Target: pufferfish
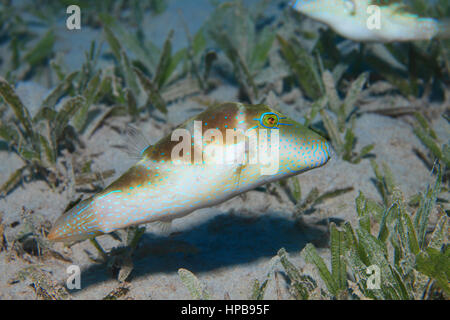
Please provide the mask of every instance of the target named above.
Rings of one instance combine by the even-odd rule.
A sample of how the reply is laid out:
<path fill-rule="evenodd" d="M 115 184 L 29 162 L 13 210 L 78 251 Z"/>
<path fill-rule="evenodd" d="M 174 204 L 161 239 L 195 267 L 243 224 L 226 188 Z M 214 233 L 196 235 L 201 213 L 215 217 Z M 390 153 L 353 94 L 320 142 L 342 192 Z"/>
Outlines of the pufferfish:
<path fill-rule="evenodd" d="M 330 157 L 331 148 L 326 139 L 291 119 L 263 104 L 253 105 L 238 103 L 226 103 L 209 108 L 176 128 L 172 133 L 153 145 L 144 148 L 141 152 L 137 163 L 102 191 L 72 208 L 58 219 L 48 235 L 48 239 L 56 241 L 73 242 L 91 238 L 123 228 L 146 223 L 168 224 L 174 219 L 180 218 L 198 209 L 219 204 L 235 196 L 264 184 L 292 176 L 307 170 L 324 165 Z M 262 157 L 257 153 L 262 150 L 270 151 L 271 156 Z M 272 166 L 271 160 L 276 159 L 276 165 Z"/>
<path fill-rule="evenodd" d="M 394 1 L 378 0 L 297 0 L 292 2 L 292 7 L 296 10 L 316 20 L 326 24 L 337 33 L 344 37 L 355 41 L 366 42 L 383 42 L 406 41 L 429 40 L 436 38 L 450 38 L 450 24 L 448 20 L 443 21 L 439 21 L 433 18 L 424 17 L 408 12 L 405 5 Z"/>

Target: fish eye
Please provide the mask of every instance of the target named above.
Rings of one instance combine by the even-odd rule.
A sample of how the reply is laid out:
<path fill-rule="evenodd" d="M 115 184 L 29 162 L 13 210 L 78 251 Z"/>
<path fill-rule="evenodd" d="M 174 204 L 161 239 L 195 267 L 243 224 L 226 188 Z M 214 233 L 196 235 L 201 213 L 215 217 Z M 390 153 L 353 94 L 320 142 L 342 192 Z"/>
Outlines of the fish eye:
<path fill-rule="evenodd" d="M 356 8 L 355 4 L 353 0 L 343 0 L 344 2 L 344 4 L 346 8 L 349 12 L 350 14 L 354 15 L 356 12 Z"/>
<path fill-rule="evenodd" d="M 264 127 L 268 128 L 272 128 L 277 127 L 279 120 L 278 116 L 274 113 L 265 113 L 261 116 L 260 121 L 261 125 Z"/>

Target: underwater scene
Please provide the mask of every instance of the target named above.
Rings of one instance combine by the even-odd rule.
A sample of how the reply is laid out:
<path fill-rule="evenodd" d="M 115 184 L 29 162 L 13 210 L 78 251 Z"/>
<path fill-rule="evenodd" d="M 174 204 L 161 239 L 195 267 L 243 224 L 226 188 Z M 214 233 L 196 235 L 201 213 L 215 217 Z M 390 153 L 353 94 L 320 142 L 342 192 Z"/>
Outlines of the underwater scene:
<path fill-rule="evenodd" d="M 450 167 L 450 0 L 189 0 L 0 0 L 0 300 L 448 300 L 450 296 L 449 204 Z"/>

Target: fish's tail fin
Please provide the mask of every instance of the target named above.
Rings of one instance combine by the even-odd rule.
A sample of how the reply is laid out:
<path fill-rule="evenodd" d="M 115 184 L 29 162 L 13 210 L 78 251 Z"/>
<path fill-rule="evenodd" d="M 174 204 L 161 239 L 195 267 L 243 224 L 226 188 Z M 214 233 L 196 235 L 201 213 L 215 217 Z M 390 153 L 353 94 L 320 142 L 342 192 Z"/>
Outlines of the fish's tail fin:
<path fill-rule="evenodd" d="M 450 39 L 450 18 L 446 18 L 438 22 L 438 32 L 436 36 L 436 38 L 443 39 Z"/>
<path fill-rule="evenodd" d="M 92 205 L 92 198 L 81 202 L 75 206 L 58 218 L 47 237 L 50 241 L 67 242 L 75 242 L 84 240 L 89 238 L 93 238 L 104 233 L 99 230 L 99 227 L 96 213 Z"/>

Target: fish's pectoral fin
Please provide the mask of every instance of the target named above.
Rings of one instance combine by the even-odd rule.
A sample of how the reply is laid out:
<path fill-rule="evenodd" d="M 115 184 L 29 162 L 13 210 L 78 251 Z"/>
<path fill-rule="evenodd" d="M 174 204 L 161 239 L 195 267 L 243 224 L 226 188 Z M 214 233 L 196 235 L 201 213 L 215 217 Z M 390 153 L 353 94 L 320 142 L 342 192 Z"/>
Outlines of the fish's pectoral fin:
<path fill-rule="evenodd" d="M 242 170 L 244 166 L 242 165 L 240 165 L 237 169 L 236 167 L 237 182 L 238 183 L 236 183 L 239 188 L 241 187 L 241 180 Z"/>
<path fill-rule="evenodd" d="M 367 51 L 367 53 L 371 54 L 387 63 L 391 66 L 402 71 L 407 71 L 408 69 L 405 65 L 400 62 L 387 48 L 385 44 L 381 43 L 377 43 L 375 42 L 373 43 L 369 43 L 365 44 L 365 50 L 363 51 Z"/>
<path fill-rule="evenodd" d="M 172 220 L 167 220 L 169 221 L 157 221 L 150 224 L 153 226 L 159 231 L 163 234 L 167 236 L 170 235 L 172 227 Z"/>
<path fill-rule="evenodd" d="M 125 147 L 127 153 L 132 159 L 141 160 L 143 157 L 145 152 L 151 145 L 147 139 L 141 131 L 135 127 L 131 125 L 127 125 L 124 131 L 125 135 L 124 141 Z"/>

